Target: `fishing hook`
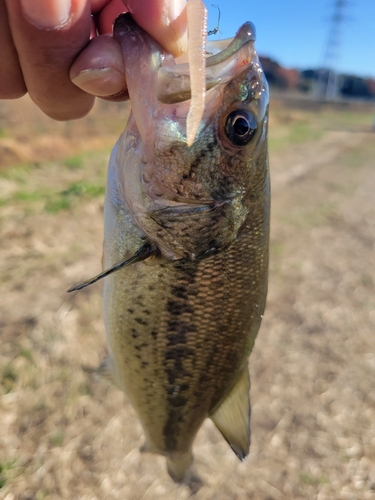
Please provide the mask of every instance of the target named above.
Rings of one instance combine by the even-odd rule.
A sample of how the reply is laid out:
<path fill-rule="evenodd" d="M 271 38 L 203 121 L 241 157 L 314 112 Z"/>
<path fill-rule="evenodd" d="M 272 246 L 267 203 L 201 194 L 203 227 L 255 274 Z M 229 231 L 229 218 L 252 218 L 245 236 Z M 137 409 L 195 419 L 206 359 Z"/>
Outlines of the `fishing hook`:
<path fill-rule="evenodd" d="M 207 36 L 212 35 L 214 35 L 219 31 L 220 17 L 221 14 L 219 6 L 216 4 L 211 4 L 211 6 L 217 8 L 218 10 L 218 19 L 216 27 L 214 29 L 207 32 Z"/>

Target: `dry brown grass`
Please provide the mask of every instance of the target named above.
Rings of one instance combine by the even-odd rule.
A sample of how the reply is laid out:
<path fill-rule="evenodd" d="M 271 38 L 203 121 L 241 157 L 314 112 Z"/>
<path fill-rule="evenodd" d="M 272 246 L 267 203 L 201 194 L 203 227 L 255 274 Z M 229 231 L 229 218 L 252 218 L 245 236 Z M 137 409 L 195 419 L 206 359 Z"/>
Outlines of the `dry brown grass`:
<path fill-rule="evenodd" d="M 205 423 L 195 442 L 195 468 L 204 483 L 194 497 L 198 500 L 342 499 L 347 500 L 375 499 L 375 256 L 375 139 L 370 130 L 371 114 L 355 109 L 313 111 L 289 108 L 275 102 L 271 123 L 272 223 L 270 290 L 266 314 L 250 363 L 252 383 L 252 445 L 249 459 L 241 465 L 209 421 Z M 8 500 L 77 499 L 188 499 L 193 493 L 185 486 L 177 486 L 168 478 L 163 458 L 142 454 L 137 450 L 142 440 L 141 427 L 125 396 L 92 375 L 105 351 L 99 284 L 72 296 L 64 292 L 69 286 L 98 272 L 101 264 L 103 190 L 109 145 L 120 130 L 122 108 L 104 104 L 88 119 L 77 124 L 55 124 L 40 116 L 25 99 L 22 103 L 0 103 L 0 164 L 22 163 L 16 167 L 3 168 L 0 177 L 0 292 L 0 498 Z M 4 153 L 5 139 L 17 145 L 13 159 Z M 57 149 L 56 136 L 62 147 Z"/>

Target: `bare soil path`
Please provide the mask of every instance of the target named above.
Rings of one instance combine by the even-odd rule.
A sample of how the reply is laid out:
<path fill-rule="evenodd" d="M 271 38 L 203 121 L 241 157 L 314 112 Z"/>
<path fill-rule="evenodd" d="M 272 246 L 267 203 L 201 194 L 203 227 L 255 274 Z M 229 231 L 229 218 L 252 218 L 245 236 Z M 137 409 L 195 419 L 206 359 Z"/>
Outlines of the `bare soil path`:
<path fill-rule="evenodd" d="M 375 136 L 369 129 L 370 115 L 355 110 L 311 112 L 284 108 L 281 104 L 275 106 L 271 124 L 272 218 L 270 289 L 264 321 L 250 360 L 252 412 L 252 444 L 249 459 L 241 465 L 208 420 L 200 431 L 195 444 L 195 467 L 203 486 L 192 496 L 198 500 L 274 500 L 314 499 L 375 500 Z M 104 355 L 104 334 L 101 316 L 100 284 L 69 296 L 64 291 L 71 285 L 98 272 L 101 265 L 103 191 L 108 153 L 107 144 L 97 142 L 96 152 L 69 153 L 69 148 L 36 164 L 34 158 L 21 160 L 22 165 L 1 170 L 0 184 L 0 500 L 189 499 L 193 493 L 185 486 L 176 486 L 166 474 L 164 459 L 138 452 L 142 439 L 141 428 L 127 400 L 120 392 L 95 379 L 92 373 Z M 81 126 L 81 141 L 100 132 L 100 113 Z M 12 141 L 21 140 L 0 107 L 0 125 Z M 61 134 L 69 146 L 69 134 L 77 144 L 76 133 Z"/>

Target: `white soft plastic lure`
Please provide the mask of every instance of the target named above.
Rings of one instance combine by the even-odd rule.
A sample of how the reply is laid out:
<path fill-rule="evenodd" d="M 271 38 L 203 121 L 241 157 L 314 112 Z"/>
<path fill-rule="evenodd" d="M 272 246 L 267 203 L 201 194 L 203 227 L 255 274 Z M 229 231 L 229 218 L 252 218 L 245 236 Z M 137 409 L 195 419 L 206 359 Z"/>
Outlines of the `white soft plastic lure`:
<path fill-rule="evenodd" d="M 204 113 L 205 97 L 205 59 L 206 61 L 205 51 L 207 31 L 207 11 L 202 0 L 189 0 L 187 6 L 188 40 L 188 57 L 190 72 L 191 98 L 190 108 L 187 117 L 187 143 L 190 147 L 195 139 Z"/>

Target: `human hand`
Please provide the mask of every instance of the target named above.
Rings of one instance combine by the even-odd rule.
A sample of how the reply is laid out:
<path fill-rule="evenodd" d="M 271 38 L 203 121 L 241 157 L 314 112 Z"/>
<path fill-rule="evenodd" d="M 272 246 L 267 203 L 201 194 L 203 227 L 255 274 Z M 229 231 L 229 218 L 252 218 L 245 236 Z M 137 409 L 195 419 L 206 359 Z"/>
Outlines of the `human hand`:
<path fill-rule="evenodd" d="M 144 29 L 171 53 L 177 56 L 186 50 L 186 0 L 0 0 L 0 45 L 2 53 L 0 60 L 0 99 L 18 98 L 28 92 L 31 98 L 46 115 L 58 120 L 67 120 L 81 117 L 87 114 L 93 106 L 95 96 L 103 97 L 109 100 L 123 100 L 127 98 L 126 84 L 122 53 L 119 45 L 110 35 L 115 18 L 122 12 L 129 11 L 140 26 Z"/>

